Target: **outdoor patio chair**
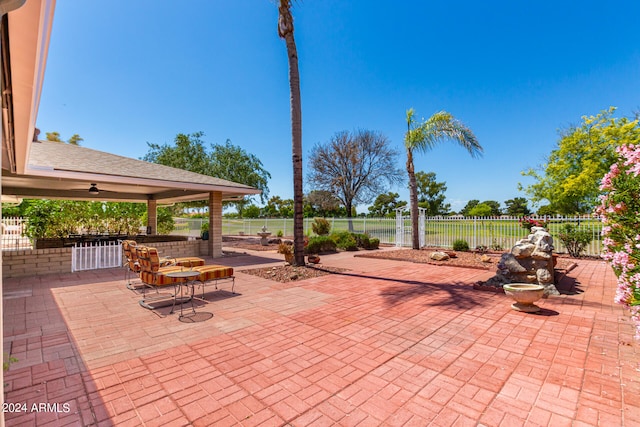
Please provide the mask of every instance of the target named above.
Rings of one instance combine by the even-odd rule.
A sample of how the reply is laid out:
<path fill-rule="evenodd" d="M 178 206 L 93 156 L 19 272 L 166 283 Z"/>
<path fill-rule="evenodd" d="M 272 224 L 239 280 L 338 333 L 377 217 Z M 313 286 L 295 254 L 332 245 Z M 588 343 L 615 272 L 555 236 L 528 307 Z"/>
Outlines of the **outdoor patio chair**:
<path fill-rule="evenodd" d="M 181 271 L 188 267 L 177 265 L 161 266 L 160 259 L 156 248 L 143 246 L 137 246 L 136 250 L 140 267 L 140 281 L 147 287 L 155 289 L 156 293 L 156 297 L 147 297 L 143 288 L 143 299 L 139 302 L 141 306 L 150 309 L 157 308 L 150 304 L 161 299 L 173 299 L 173 304 L 175 307 L 175 301 L 178 291 L 178 286 L 184 282 L 184 279 L 170 277 L 166 273 Z M 173 286 L 173 293 L 166 295 L 160 295 L 159 289 Z"/>
<path fill-rule="evenodd" d="M 125 264 L 127 270 L 125 273 L 125 280 L 127 283 L 127 288 L 133 290 L 137 290 L 141 287 L 133 285 L 130 280 L 131 272 L 139 274 L 141 269 L 138 257 L 139 248 L 145 245 L 138 245 L 136 241 L 132 240 L 123 240 L 122 243 L 123 249 L 123 253 L 126 259 Z M 191 268 L 189 267 L 201 266 L 205 264 L 205 262 L 202 258 L 196 257 L 177 257 L 165 256 L 158 259 L 159 265 L 163 267 L 166 266 L 181 266 Z"/>
<path fill-rule="evenodd" d="M 125 264 L 124 262 L 125 272 L 125 280 L 127 288 L 132 290 L 136 290 L 139 286 L 135 286 L 131 281 L 131 278 L 134 273 L 136 276 L 140 273 L 141 269 L 138 259 L 137 252 L 136 248 L 137 244 L 134 240 L 123 240 L 122 242 L 123 254 L 125 258 Z"/>
<path fill-rule="evenodd" d="M 138 258 L 138 246 L 136 241 L 132 240 L 122 240 L 123 253 L 125 258 L 125 279 L 127 288 L 131 290 L 137 290 L 145 284 L 137 285 L 137 286 L 131 282 L 132 273 L 139 274 L 141 270 L 140 264 Z M 179 265 L 179 266 L 190 267 L 201 265 L 205 263 L 203 259 L 196 257 L 182 257 L 178 258 L 172 257 L 162 257 L 159 260 L 161 266 Z"/>
<path fill-rule="evenodd" d="M 143 283 L 157 290 L 160 287 L 168 285 L 175 285 L 176 282 L 181 282 L 165 275 L 167 273 L 187 269 L 200 273 L 196 280 L 202 288 L 202 299 L 204 299 L 205 289 L 206 285 L 213 284 L 216 290 L 219 290 L 218 285 L 219 281 L 231 281 L 232 285 L 231 293 L 235 293 L 235 282 L 234 271 L 232 267 L 216 265 L 182 266 L 176 265 L 166 266 L 162 266 L 157 249 L 152 247 L 142 247 L 138 246 L 138 255 L 141 267 L 140 277 Z"/>

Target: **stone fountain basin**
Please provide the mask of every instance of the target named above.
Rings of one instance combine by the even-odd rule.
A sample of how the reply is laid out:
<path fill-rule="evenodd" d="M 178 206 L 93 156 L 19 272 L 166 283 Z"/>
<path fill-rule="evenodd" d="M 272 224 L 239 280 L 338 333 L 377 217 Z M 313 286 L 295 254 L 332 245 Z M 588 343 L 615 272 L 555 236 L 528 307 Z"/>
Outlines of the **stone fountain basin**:
<path fill-rule="evenodd" d="M 545 289 L 542 285 L 523 283 L 512 283 L 503 285 L 503 289 L 506 294 L 516 301 L 512 306 L 513 309 L 517 311 L 530 312 L 535 312 L 540 311 L 540 307 L 536 306 L 534 303 L 539 300 L 543 296 Z"/>

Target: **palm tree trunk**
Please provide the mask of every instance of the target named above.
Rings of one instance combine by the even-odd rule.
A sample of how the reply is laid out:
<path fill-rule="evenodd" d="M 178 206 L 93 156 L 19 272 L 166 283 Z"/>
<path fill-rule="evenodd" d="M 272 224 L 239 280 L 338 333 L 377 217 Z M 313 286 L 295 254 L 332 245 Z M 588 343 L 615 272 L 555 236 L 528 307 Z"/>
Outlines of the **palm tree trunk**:
<path fill-rule="evenodd" d="M 412 233 L 412 249 L 420 249 L 419 236 L 419 226 L 418 222 L 419 218 L 417 188 L 417 184 L 415 176 L 414 166 L 411 148 L 407 147 L 407 159 L 406 166 L 409 178 L 410 202 L 410 210 Z"/>
<path fill-rule="evenodd" d="M 304 241 L 303 218 L 303 181 L 302 158 L 302 129 L 300 83 L 298 64 L 298 57 L 294 34 L 293 20 L 290 10 L 290 1 L 281 0 L 279 6 L 279 34 L 285 41 L 288 55 L 292 134 L 292 155 L 294 191 L 294 265 L 304 265 Z"/>

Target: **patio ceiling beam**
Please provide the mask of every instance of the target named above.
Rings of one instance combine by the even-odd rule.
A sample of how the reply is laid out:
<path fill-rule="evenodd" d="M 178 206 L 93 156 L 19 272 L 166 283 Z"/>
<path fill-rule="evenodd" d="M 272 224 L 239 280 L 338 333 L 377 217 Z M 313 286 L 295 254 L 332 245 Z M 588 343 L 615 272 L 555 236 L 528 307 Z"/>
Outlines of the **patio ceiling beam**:
<path fill-rule="evenodd" d="M 101 201 L 120 201 L 144 203 L 150 200 L 156 200 L 159 204 L 164 204 L 193 201 L 206 201 L 209 197 L 209 193 L 181 190 L 165 190 L 154 193 L 137 193 L 133 192 L 104 190 L 102 186 L 98 183 L 100 193 L 94 196 L 89 194 L 87 190 L 82 189 L 72 190 L 64 190 L 49 188 L 3 186 L 3 194 L 15 196 L 23 198 L 40 198 L 70 200 Z M 238 200 L 244 196 L 240 194 L 221 193 L 224 201 L 231 201 Z"/>

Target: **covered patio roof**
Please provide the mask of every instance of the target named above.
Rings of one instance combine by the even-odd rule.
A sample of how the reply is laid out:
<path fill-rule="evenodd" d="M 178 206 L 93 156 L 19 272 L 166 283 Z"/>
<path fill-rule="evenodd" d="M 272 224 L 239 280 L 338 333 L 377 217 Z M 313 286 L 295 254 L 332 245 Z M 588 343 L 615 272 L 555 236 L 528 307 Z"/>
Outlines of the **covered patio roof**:
<path fill-rule="evenodd" d="M 223 201 L 236 200 L 246 195 L 259 194 L 260 190 L 241 184 L 192 172 L 64 143 L 47 141 L 31 142 L 29 158 L 23 175 L 18 175 L 3 168 L 2 187 L 2 194 L 25 198 L 39 198 L 114 201 L 145 202 L 153 200 L 160 204 L 201 200 L 207 200 L 210 192 L 221 192 Z M 89 193 L 90 184 L 95 184 L 99 190 L 98 194 Z"/>

